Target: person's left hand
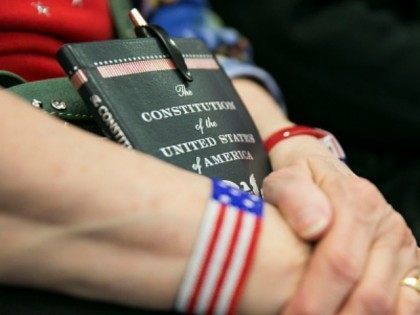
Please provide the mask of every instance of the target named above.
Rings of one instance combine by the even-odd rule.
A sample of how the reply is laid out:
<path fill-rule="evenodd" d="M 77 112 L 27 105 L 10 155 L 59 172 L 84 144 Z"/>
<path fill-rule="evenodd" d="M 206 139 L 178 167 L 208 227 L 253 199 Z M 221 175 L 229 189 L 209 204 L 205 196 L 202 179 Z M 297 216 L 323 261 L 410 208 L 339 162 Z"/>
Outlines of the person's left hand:
<path fill-rule="evenodd" d="M 285 310 L 285 314 L 312 314 L 316 315 L 343 314 L 418 314 L 420 306 L 420 298 L 412 288 L 399 288 L 399 281 L 417 269 L 420 264 L 416 255 L 416 245 L 414 237 L 403 219 L 386 201 L 374 185 L 366 180 L 356 176 L 346 165 L 331 155 L 317 139 L 306 136 L 300 136 L 283 141 L 275 146 L 269 154 L 282 157 L 282 159 L 272 159 L 275 171 L 265 179 L 263 190 L 265 199 L 276 206 L 299 236 L 308 240 L 320 240 L 316 245 L 306 273 L 298 291 Z"/>
<path fill-rule="evenodd" d="M 401 216 L 391 208 L 373 184 L 356 176 L 346 165 L 333 156 L 318 139 L 308 136 L 296 136 L 277 143 L 269 152 L 270 159 L 274 171 L 265 181 L 263 189 L 266 200 L 276 206 L 286 219 L 297 235 L 306 240 L 320 240 L 316 246 L 303 279 L 294 299 L 290 302 L 285 314 L 303 314 L 324 315 L 335 314 L 346 304 L 345 312 L 352 314 L 389 314 L 395 305 L 400 290 L 399 304 L 406 307 L 400 314 L 419 314 L 418 295 L 410 302 L 415 290 L 408 288 L 398 289 L 400 280 L 419 264 L 415 254 L 416 247 L 414 239 Z M 252 117 L 262 139 L 266 139 L 280 129 L 294 125 L 289 121 L 276 102 L 261 85 L 247 79 L 235 79 L 234 85 Z"/>

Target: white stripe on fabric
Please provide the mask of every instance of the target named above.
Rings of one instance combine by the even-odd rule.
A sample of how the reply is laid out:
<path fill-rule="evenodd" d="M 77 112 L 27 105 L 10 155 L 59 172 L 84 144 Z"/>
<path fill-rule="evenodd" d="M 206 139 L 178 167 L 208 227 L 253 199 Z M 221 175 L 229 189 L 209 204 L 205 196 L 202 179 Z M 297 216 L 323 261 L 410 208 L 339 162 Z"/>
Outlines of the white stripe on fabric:
<path fill-rule="evenodd" d="M 211 298 L 216 286 L 216 284 L 222 270 L 223 264 L 228 253 L 229 246 L 236 222 L 239 216 L 239 210 L 235 207 L 227 206 L 224 220 L 213 252 L 211 258 L 208 271 L 204 280 L 203 284 L 194 313 L 199 314 L 207 313 Z"/>
<path fill-rule="evenodd" d="M 215 314 L 225 314 L 228 312 L 233 295 L 240 279 L 240 277 L 249 249 L 252 238 L 256 225 L 256 215 L 246 212 L 244 215 L 242 225 L 233 257 L 232 256 L 232 261 L 229 267 L 215 309 Z"/>
<path fill-rule="evenodd" d="M 176 303 L 176 309 L 182 312 L 186 311 L 201 270 L 203 263 L 216 222 L 219 213 L 220 203 L 212 199 L 209 202 L 202 221 L 197 239 L 189 262 L 186 269 L 185 274 L 180 287 Z"/>

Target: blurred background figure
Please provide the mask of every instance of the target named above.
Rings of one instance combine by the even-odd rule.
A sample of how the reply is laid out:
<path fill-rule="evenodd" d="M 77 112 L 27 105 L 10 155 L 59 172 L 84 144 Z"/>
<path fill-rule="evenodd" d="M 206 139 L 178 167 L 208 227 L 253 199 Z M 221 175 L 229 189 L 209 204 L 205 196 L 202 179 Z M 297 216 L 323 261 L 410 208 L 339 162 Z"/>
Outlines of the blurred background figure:
<path fill-rule="evenodd" d="M 356 173 L 375 182 L 392 205 L 404 215 L 419 239 L 420 235 L 420 39 L 420 0 L 327 0 L 321 1 L 299 0 L 233 0 L 229 1 L 213 0 L 213 5 L 225 20 L 242 31 L 253 42 L 256 62 L 270 71 L 276 78 L 282 88 L 291 119 L 330 130 L 341 140 L 348 155 L 349 163 Z"/>

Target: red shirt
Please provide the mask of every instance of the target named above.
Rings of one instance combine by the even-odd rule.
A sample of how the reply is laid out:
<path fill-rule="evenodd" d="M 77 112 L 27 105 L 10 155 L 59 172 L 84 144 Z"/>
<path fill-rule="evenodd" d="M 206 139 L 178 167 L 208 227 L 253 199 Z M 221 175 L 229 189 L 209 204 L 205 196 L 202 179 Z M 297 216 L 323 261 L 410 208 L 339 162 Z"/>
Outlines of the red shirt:
<path fill-rule="evenodd" d="M 60 46 L 65 43 L 111 39 L 112 35 L 112 23 L 107 0 L 0 0 L 0 70 L 5 70 L 13 72 L 30 81 L 54 77 L 64 76 L 64 73 L 56 60 L 55 54 Z"/>

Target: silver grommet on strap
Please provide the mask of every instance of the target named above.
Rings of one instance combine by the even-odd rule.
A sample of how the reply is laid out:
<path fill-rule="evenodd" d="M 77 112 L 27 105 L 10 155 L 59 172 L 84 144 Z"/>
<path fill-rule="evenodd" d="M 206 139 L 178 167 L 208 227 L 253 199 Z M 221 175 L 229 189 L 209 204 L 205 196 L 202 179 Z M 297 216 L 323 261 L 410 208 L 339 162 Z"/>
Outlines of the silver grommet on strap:
<path fill-rule="evenodd" d="M 32 106 L 36 108 L 42 108 L 42 104 L 43 106 L 42 102 L 36 99 L 33 99 L 31 103 Z"/>
<path fill-rule="evenodd" d="M 51 102 L 51 106 L 55 109 L 58 110 L 65 110 L 67 107 L 66 103 L 63 101 L 59 101 L 55 100 Z"/>

